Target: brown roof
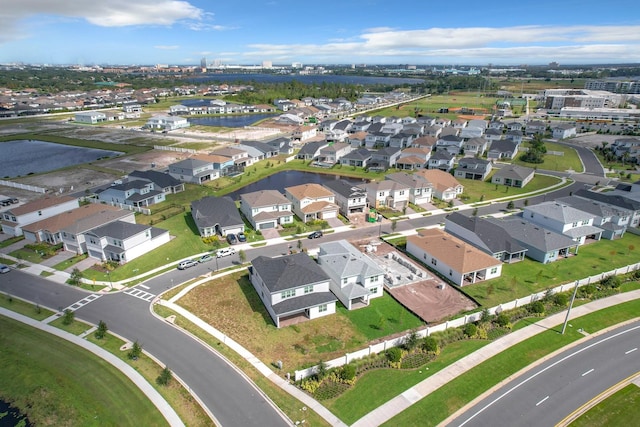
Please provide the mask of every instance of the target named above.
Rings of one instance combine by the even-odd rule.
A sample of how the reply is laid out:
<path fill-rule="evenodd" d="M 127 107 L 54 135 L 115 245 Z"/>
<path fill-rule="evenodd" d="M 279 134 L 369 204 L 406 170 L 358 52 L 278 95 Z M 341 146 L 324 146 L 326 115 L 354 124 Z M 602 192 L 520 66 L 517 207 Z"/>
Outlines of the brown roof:
<path fill-rule="evenodd" d="M 285 188 L 285 190 L 298 200 L 306 198 L 314 199 L 334 196 L 333 192 L 332 192 L 319 184 L 313 183 L 309 183 Z"/>
<path fill-rule="evenodd" d="M 242 200 L 246 202 L 250 207 L 257 207 L 278 205 L 285 204 L 292 204 L 286 197 L 276 190 L 262 190 L 254 192 L 243 194 L 240 196 Z"/>
<path fill-rule="evenodd" d="M 416 138 L 412 143 L 412 145 L 416 145 L 424 147 L 431 147 L 435 145 L 437 141 L 437 138 L 432 136 L 421 136 L 423 137 Z"/>
<path fill-rule="evenodd" d="M 461 185 L 459 181 L 453 177 L 450 173 L 436 169 L 431 169 L 427 170 L 421 170 L 415 173 L 421 175 L 434 185 L 435 188 L 441 191 L 449 189 L 453 189 Z"/>
<path fill-rule="evenodd" d="M 17 216 L 44 209 L 61 204 L 77 199 L 69 196 L 61 196 L 59 197 L 48 197 L 37 199 L 14 208 L 7 211 L 7 212 Z"/>
<path fill-rule="evenodd" d="M 420 155 L 426 155 L 430 153 L 431 152 L 431 148 L 425 146 L 423 147 L 410 147 L 403 150 L 402 149 L 402 153 L 408 153 Z"/>
<path fill-rule="evenodd" d="M 436 228 L 421 230 L 418 235 L 407 237 L 407 242 L 410 242 L 425 252 L 458 272 L 463 274 L 480 270 L 500 265 L 500 261 L 444 231 Z"/>
<path fill-rule="evenodd" d="M 120 209 L 113 206 L 96 203 L 92 203 L 70 210 L 40 221 L 35 222 L 23 227 L 23 230 L 33 232 L 43 230 L 55 233 L 66 227 L 67 227 L 84 218 L 88 217 L 107 211 L 120 211 Z"/>
<path fill-rule="evenodd" d="M 215 154 L 200 154 L 198 155 L 193 156 L 193 158 L 207 162 L 216 163 L 223 163 L 228 161 L 232 158 L 228 156 L 219 155 Z"/>
<path fill-rule="evenodd" d="M 330 202 L 322 201 L 317 201 L 319 202 L 314 202 L 308 205 L 301 209 L 305 214 L 311 213 L 331 211 L 336 211 L 340 208 L 335 204 Z"/>
<path fill-rule="evenodd" d="M 397 164 L 424 164 L 426 163 L 425 158 L 421 158 L 416 156 L 406 156 L 401 158 L 396 161 Z"/>
<path fill-rule="evenodd" d="M 350 135 L 349 138 L 351 140 L 353 139 L 364 140 L 368 134 L 367 132 L 363 131 L 358 131 L 360 132 L 356 132 Z"/>

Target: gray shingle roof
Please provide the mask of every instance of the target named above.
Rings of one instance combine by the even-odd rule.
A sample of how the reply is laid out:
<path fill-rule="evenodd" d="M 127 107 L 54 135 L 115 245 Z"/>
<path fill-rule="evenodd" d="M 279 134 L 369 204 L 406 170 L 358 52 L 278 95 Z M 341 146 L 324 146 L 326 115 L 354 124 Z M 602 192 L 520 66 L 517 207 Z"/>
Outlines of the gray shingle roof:
<path fill-rule="evenodd" d="M 100 237 L 109 237 L 120 240 L 124 240 L 128 238 L 143 232 L 151 227 L 147 225 L 139 224 L 133 224 L 128 222 L 116 221 L 93 229 L 88 233 Z"/>
<path fill-rule="evenodd" d="M 150 181 L 159 187 L 164 188 L 176 186 L 182 183 L 167 173 L 160 172 L 151 170 L 141 171 L 135 170 L 129 174 L 130 177 L 141 178 Z"/>
<path fill-rule="evenodd" d="M 361 197 L 366 197 L 366 191 L 361 188 L 354 185 L 344 180 L 341 179 L 337 180 L 330 180 L 322 184 L 336 194 L 340 195 L 346 198 Z"/>
<path fill-rule="evenodd" d="M 210 196 L 191 202 L 191 214 L 198 228 L 214 227 L 217 224 L 222 227 L 226 227 L 238 225 L 242 225 L 243 221 L 241 217 L 234 201 L 229 197 L 218 197 Z"/>
<path fill-rule="evenodd" d="M 339 280 L 345 277 L 350 277 L 358 275 L 362 277 L 369 277 L 379 275 L 383 275 L 384 271 L 371 259 L 344 240 L 339 241 L 323 243 L 318 246 L 320 250 L 318 255 L 319 263 L 326 272 L 335 280 Z"/>
<path fill-rule="evenodd" d="M 514 253 L 522 252 L 526 250 L 520 243 L 501 227 L 485 219 L 477 217 L 469 217 L 458 212 L 448 215 L 446 219 L 472 232 L 483 242 L 484 246 L 482 247 L 445 228 L 445 231 L 451 233 L 473 245 L 493 255 L 501 252 Z"/>
<path fill-rule="evenodd" d="M 301 252 L 296 254 L 274 258 L 263 256 L 259 256 L 252 261 L 252 266 L 264 282 L 268 290 L 273 293 L 301 287 L 310 284 L 318 283 L 329 280 L 329 277 L 318 264 L 309 257 L 306 253 Z"/>
<path fill-rule="evenodd" d="M 487 220 L 499 226 L 503 229 L 524 246 L 529 246 L 538 249 L 545 253 L 576 246 L 576 242 L 570 238 L 561 234 L 554 232 L 520 218 L 509 218 L 503 219 L 487 218 Z"/>

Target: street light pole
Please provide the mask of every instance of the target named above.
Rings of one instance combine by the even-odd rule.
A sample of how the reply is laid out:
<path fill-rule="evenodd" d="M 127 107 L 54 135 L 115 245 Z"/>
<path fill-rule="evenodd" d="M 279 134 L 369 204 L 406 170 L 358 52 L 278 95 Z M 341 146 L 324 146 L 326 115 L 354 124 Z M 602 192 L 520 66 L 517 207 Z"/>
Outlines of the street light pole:
<path fill-rule="evenodd" d="M 567 324 L 569 319 L 571 309 L 573 305 L 577 292 L 579 281 L 576 281 L 576 283 L 572 297 L 570 303 L 565 320 L 562 329 L 561 334 L 564 334 L 566 329 Z"/>

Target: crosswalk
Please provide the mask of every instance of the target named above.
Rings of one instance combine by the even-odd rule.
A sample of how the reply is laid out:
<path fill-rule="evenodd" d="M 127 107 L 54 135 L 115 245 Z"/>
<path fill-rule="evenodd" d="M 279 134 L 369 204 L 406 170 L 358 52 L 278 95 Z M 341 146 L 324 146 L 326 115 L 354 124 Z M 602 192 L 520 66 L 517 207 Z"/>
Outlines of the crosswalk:
<path fill-rule="evenodd" d="M 157 296 L 154 294 L 152 294 L 144 291 L 136 287 L 125 290 L 124 293 L 148 302 L 150 302 Z"/>
<path fill-rule="evenodd" d="M 101 294 L 92 294 L 74 303 L 62 310 L 63 312 L 67 310 L 74 311 L 75 311 L 87 304 L 94 301 L 102 296 Z"/>

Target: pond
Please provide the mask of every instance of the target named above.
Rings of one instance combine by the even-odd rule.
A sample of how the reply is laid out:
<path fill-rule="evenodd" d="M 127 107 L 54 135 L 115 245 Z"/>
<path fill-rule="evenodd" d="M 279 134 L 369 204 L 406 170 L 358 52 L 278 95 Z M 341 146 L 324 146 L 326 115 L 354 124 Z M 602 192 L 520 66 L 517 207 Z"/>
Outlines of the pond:
<path fill-rule="evenodd" d="M 36 140 L 15 140 L 0 143 L 0 179 L 7 178 L 13 178 L 38 173 L 47 172 L 65 167 L 91 162 L 105 158 L 114 157 L 120 154 L 119 152 L 72 146 Z"/>
<path fill-rule="evenodd" d="M 220 127 L 237 128 L 251 125 L 261 120 L 277 116 L 274 114 L 251 114 L 249 115 L 235 115 L 207 117 L 188 118 L 189 124 L 194 125 L 211 126 Z"/>
<path fill-rule="evenodd" d="M 11 406 L 4 401 L 0 400 L 0 427 L 13 427 L 19 425 L 23 427 L 31 427 L 32 425 L 26 417 L 17 409 Z"/>
<path fill-rule="evenodd" d="M 353 178 L 327 174 L 309 172 L 295 171 L 282 171 L 269 176 L 261 180 L 248 185 L 234 192 L 227 194 L 235 200 L 239 200 L 241 194 L 264 190 L 277 190 L 283 194 L 286 187 L 310 183 L 323 184 L 332 180 L 342 179 L 355 185 L 364 183 L 366 180 L 359 178 Z"/>

